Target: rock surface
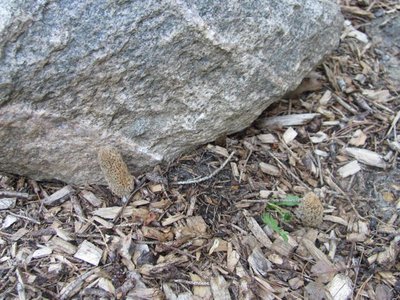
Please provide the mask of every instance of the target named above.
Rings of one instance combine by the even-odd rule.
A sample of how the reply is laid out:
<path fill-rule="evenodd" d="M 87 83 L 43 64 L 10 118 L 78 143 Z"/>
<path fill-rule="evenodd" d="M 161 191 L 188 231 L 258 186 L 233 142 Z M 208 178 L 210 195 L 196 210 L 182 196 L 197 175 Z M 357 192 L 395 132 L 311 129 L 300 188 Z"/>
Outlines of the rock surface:
<path fill-rule="evenodd" d="M 120 149 L 132 172 L 137 174 L 164 160 L 170 160 L 187 150 L 213 140 L 221 135 L 239 131 L 251 124 L 263 110 L 296 85 L 323 57 L 338 44 L 342 18 L 335 3 L 323 0 L 222 1 L 195 0 L 189 1 L 140 1 L 118 0 L 88 1 L 66 0 L 52 1 L 44 0 L 34 1 L 11 0 L 0 2 L 0 170 L 29 176 L 36 179 L 57 179 L 76 184 L 105 182 L 96 158 L 100 146 L 111 145 Z"/>

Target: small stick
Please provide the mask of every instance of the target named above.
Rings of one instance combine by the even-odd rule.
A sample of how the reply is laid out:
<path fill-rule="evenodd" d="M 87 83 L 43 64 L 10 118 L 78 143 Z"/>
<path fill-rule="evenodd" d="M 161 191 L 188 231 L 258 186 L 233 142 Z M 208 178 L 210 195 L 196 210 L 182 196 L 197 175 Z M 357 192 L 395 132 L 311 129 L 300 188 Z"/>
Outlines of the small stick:
<path fill-rule="evenodd" d="M 42 224 L 40 222 L 36 220 L 26 216 L 16 214 L 10 211 L 7 213 L 16 217 L 24 219 L 36 224 L 38 225 Z"/>
<path fill-rule="evenodd" d="M 210 179 L 222 170 L 227 164 L 231 159 L 235 153 L 235 151 L 233 151 L 220 167 L 213 172 L 209 175 L 204 177 L 197 178 L 185 181 L 172 182 L 174 183 L 172 184 L 179 185 L 184 185 L 196 183 L 200 183 Z"/>
<path fill-rule="evenodd" d="M 186 280 L 180 279 L 177 279 L 173 280 L 173 282 L 178 283 L 186 284 L 196 286 L 209 286 L 210 284 L 209 282 L 193 281 Z"/>
<path fill-rule="evenodd" d="M 123 205 L 115 217 L 114 216 L 113 223 L 115 224 L 123 213 L 125 209 L 131 200 L 138 191 L 146 185 L 148 184 L 146 183 L 145 182 L 146 178 L 144 178 L 134 190 L 130 195 L 128 198 L 122 200 L 125 200 Z"/>
<path fill-rule="evenodd" d="M 26 199 L 32 199 L 34 195 L 30 195 L 27 193 L 18 192 L 12 191 L 0 191 L 0 197 L 14 197 Z"/>

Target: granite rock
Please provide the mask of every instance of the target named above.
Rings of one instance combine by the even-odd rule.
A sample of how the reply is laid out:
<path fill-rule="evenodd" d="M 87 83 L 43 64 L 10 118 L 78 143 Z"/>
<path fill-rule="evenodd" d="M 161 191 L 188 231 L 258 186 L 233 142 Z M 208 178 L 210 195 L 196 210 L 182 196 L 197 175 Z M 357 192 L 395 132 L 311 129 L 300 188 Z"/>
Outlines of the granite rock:
<path fill-rule="evenodd" d="M 323 0 L 220 1 L 200 0 L 139 1 L 117 0 L 83 1 L 73 0 L 0 0 L 0 171 L 25 175 L 38 180 L 56 179 L 75 184 L 105 183 L 96 157 L 100 147 L 110 145 L 119 149 L 133 174 L 138 174 L 163 161 L 168 161 L 197 146 L 213 140 L 222 135 L 237 132 L 248 126 L 272 103 L 300 83 L 302 79 L 324 56 L 337 46 L 343 21 L 338 7 L 333 1 Z"/>

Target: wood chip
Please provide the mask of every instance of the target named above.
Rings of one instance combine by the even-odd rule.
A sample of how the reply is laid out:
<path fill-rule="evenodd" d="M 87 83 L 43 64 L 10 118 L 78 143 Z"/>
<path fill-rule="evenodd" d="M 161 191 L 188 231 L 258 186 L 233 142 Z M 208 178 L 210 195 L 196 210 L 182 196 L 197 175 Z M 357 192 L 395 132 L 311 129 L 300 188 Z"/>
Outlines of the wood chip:
<path fill-rule="evenodd" d="M 103 278 L 100 278 L 97 285 L 98 285 L 98 287 L 106 291 L 112 295 L 116 294 L 115 293 L 115 288 L 110 279 L 102 277 Z"/>
<path fill-rule="evenodd" d="M 118 214 L 122 207 L 106 207 L 104 208 L 99 208 L 92 212 L 93 215 L 98 216 L 105 219 L 114 219 Z M 148 210 L 143 208 L 135 208 L 131 206 L 127 206 L 124 210 L 122 216 L 122 217 L 126 217 L 133 216 L 143 217 L 147 216 L 148 212 Z"/>
<path fill-rule="evenodd" d="M 304 286 L 304 281 L 301 279 L 297 277 L 295 277 L 289 280 L 288 281 L 289 285 L 291 288 L 291 289 L 295 290 L 303 286 Z"/>
<path fill-rule="evenodd" d="M 207 149 L 211 152 L 222 156 L 227 158 L 228 156 L 229 158 L 229 153 L 227 149 L 220 146 L 208 144 L 207 147 Z"/>
<path fill-rule="evenodd" d="M 361 169 L 360 165 L 359 165 L 357 160 L 354 160 L 343 166 L 337 170 L 339 175 L 343 178 L 353 175 L 360 171 Z"/>
<path fill-rule="evenodd" d="M 288 242 L 285 241 L 281 238 L 280 237 L 274 240 L 274 241 L 271 248 L 272 249 L 277 253 L 283 256 L 288 257 L 292 254 L 293 250 L 298 246 L 298 244 L 292 237 L 288 236 Z"/>
<path fill-rule="evenodd" d="M 65 201 L 70 195 L 70 194 L 74 192 L 74 189 L 70 186 L 68 185 L 66 186 L 54 193 L 44 199 L 43 202 L 46 205 L 51 205 L 57 203 L 59 204 Z"/>
<path fill-rule="evenodd" d="M 250 230 L 256 239 L 264 246 L 269 249 L 272 245 L 272 242 L 254 218 L 248 215 L 248 214 L 245 210 L 244 213 L 246 217 L 247 223 Z"/>
<path fill-rule="evenodd" d="M 309 252 L 317 262 L 318 261 L 320 260 L 326 263 L 327 265 L 333 269 L 334 267 L 328 257 L 309 240 L 305 238 L 303 240 L 302 238 L 302 243 Z"/>
<path fill-rule="evenodd" d="M 256 274 L 266 277 L 268 271 L 272 270 L 272 265 L 270 261 L 269 262 L 266 258 L 264 254 L 259 247 L 255 247 L 249 256 L 248 258 L 248 262 L 250 266 Z"/>
<path fill-rule="evenodd" d="M 18 221 L 18 218 L 12 215 L 7 215 L 5 219 L 4 218 L 3 223 L 1 229 L 5 229 L 9 227 L 13 224 Z"/>
<path fill-rule="evenodd" d="M 352 137 L 349 141 L 349 145 L 350 144 L 354 146 L 361 146 L 365 144 L 367 137 L 365 133 L 362 130 L 358 129 L 353 133 Z"/>
<path fill-rule="evenodd" d="M 32 255 L 32 258 L 41 258 L 46 257 L 52 254 L 52 249 L 48 247 L 43 247 L 34 251 Z"/>
<path fill-rule="evenodd" d="M 328 136 L 323 131 L 322 133 L 321 131 L 316 133 L 311 136 L 310 137 L 311 142 L 315 144 L 321 143 L 326 140 L 327 140 Z"/>
<path fill-rule="evenodd" d="M 343 274 L 337 274 L 327 286 L 327 288 L 331 295 L 334 300 L 343 300 L 350 299 L 353 292 L 353 288 L 352 281 L 349 277 Z"/>
<path fill-rule="evenodd" d="M 260 128 L 283 127 L 298 126 L 307 124 L 309 122 L 317 116 L 321 115 L 317 113 L 308 113 L 306 114 L 296 114 L 266 118 L 262 118 L 260 119 L 256 122 L 256 126 Z"/>
<path fill-rule="evenodd" d="M 211 278 L 210 283 L 211 291 L 214 298 L 214 299 L 223 300 L 229 300 L 231 299 L 228 287 L 229 286 L 223 276 L 219 275 L 220 276 L 213 277 Z"/>
<path fill-rule="evenodd" d="M 150 187 L 148 188 L 152 191 L 150 192 L 157 193 L 162 192 L 164 189 L 162 184 L 152 184 L 148 186 Z"/>
<path fill-rule="evenodd" d="M 97 198 L 92 192 L 85 190 L 83 190 L 79 195 L 84 199 L 89 202 L 92 206 L 97 207 L 101 206 L 102 204 L 102 203 L 101 199 Z"/>
<path fill-rule="evenodd" d="M 283 140 L 286 144 L 290 144 L 296 137 L 299 134 L 291 127 L 289 127 L 285 132 L 283 135 Z"/>
<path fill-rule="evenodd" d="M 384 160 L 382 156 L 372 151 L 365 149 L 355 148 L 349 147 L 344 149 L 345 153 L 353 157 L 358 161 L 367 165 L 381 168 L 385 169 L 387 168 L 387 164 Z"/>
<path fill-rule="evenodd" d="M 82 260 L 91 264 L 97 267 L 101 259 L 103 252 L 100 248 L 89 242 L 85 240 L 79 245 L 78 249 L 75 254 L 74 257 Z"/>
<path fill-rule="evenodd" d="M 325 106 L 329 103 L 332 98 L 332 94 L 330 90 L 326 90 L 323 95 L 320 99 L 319 101 L 320 105 Z"/>
<path fill-rule="evenodd" d="M 280 176 L 281 174 L 280 169 L 277 167 L 273 165 L 262 162 L 260 162 L 259 165 L 260 168 L 263 173 L 273 176 Z"/>
<path fill-rule="evenodd" d="M 273 144 L 278 143 L 278 139 L 272 134 L 259 134 L 261 135 L 257 135 L 257 137 L 262 143 L 269 144 Z"/>
<path fill-rule="evenodd" d="M 185 218 L 187 216 L 180 214 L 179 214 L 165 218 L 161 223 L 162 223 L 162 226 L 167 226 L 172 224 L 180 220 Z"/>
<path fill-rule="evenodd" d="M 4 210 L 12 208 L 14 208 L 16 204 L 16 198 L 4 198 L 0 199 L 0 210 Z"/>
<path fill-rule="evenodd" d="M 348 226 L 348 222 L 344 219 L 340 217 L 336 216 L 329 215 L 325 215 L 323 218 L 324 221 L 329 221 L 331 222 L 340 224 L 347 227 Z"/>
<path fill-rule="evenodd" d="M 71 255 L 75 254 L 75 253 L 77 249 L 74 245 L 66 241 L 65 241 L 58 237 L 53 237 L 46 245 L 55 251 L 62 252 L 68 253 L 67 254 Z"/>

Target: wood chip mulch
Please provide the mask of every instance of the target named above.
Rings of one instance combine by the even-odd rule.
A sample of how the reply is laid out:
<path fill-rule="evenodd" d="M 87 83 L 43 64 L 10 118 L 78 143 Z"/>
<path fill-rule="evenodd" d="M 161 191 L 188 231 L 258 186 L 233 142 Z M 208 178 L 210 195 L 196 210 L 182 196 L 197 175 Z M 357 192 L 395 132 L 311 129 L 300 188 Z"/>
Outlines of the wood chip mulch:
<path fill-rule="evenodd" d="M 340 46 L 288 97 L 270 107 L 250 128 L 236 135 L 224 137 L 185 156 L 168 166 L 160 167 L 136 179 L 136 191 L 126 204 L 106 187 L 98 186 L 77 187 L 58 183 L 36 182 L 28 178 L 10 175 L 0 175 L 0 299 L 381 299 L 400 299 L 400 219 L 399 132 L 400 106 L 398 93 L 386 76 L 375 47 L 363 30 L 379 11 L 392 16 L 400 11 L 398 1 L 368 1 L 342 1 L 342 11 L 351 24 L 344 29 Z M 284 207 L 285 219 L 273 205 L 290 198 L 301 200 L 310 193 L 323 204 L 323 222 L 315 228 L 307 226 L 318 223 L 318 218 L 299 217 L 296 206 Z M 268 214 L 277 224 L 266 223 L 264 213 Z"/>

